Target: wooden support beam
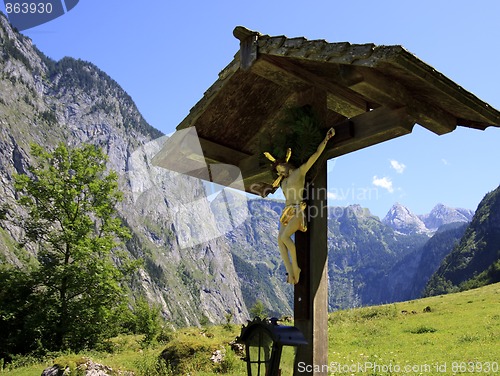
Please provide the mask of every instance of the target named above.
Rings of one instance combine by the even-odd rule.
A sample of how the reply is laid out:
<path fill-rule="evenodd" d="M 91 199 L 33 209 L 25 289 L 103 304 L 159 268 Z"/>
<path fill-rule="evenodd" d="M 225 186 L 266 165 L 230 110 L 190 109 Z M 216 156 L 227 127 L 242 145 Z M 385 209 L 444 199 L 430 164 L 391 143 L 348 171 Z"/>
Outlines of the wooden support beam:
<path fill-rule="evenodd" d="M 288 59 L 266 55 L 262 55 L 252 64 L 251 71 L 279 85 L 289 88 L 290 90 L 300 92 L 312 87 L 325 91 L 327 94 L 327 104 L 328 108 L 344 116 L 349 117 L 355 116 L 364 112 L 367 110 L 367 103 L 360 95 L 334 82 L 327 81 L 317 76 L 312 72 L 305 69 L 295 64 Z"/>
<path fill-rule="evenodd" d="M 405 108 L 393 109 L 381 107 L 353 118 L 349 119 L 352 124 L 353 137 L 345 140 L 335 138 L 328 144 L 324 154 L 327 159 L 333 158 L 348 153 L 410 133 L 412 131 L 415 121 L 412 117 L 408 115 Z"/>
<path fill-rule="evenodd" d="M 300 92 L 312 87 L 311 83 L 295 75 L 265 58 L 260 58 L 254 62 L 251 71 L 254 73 L 274 83 L 287 88 L 292 92 Z"/>
<path fill-rule="evenodd" d="M 398 82 L 389 78 L 375 73 L 371 68 L 366 68 L 352 67 L 361 73 L 364 79 L 349 85 L 350 89 L 354 90 L 373 101 L 388 107 L 400 107 L 404 105 L 408 114 L 414 118 L 416 122 L 435 133 L 441 135 L 453 131 L 457 125 L 457 119 L 452 115 L 441 109 L 429 102 L 420 100 L 413 95 L 410 90 Z"/>
<path fill-rule="evenodd" d="M 214 163 L 221 163 L 238 165 L 240 161 L 245 159 L 249 157 L 250 155 L 240 151 L 215 143 L 211 141 L 198 136 L 201 148 L 207 164 Z"/>

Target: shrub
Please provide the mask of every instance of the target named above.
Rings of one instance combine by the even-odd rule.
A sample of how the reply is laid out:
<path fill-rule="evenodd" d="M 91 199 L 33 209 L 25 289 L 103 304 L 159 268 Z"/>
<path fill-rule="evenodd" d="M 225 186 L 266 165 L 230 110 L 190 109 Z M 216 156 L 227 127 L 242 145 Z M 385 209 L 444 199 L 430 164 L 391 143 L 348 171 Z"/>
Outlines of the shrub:
<path fill-rule="evenodd" d="M 433 333 L 437 331 L 437 329 L 423 325 L 420 326 L 409 330 L 410 333 L 414 334 Z"/>
<path fill-rule="evenodd" d="M 162 357 L 150 352 L 145 352 L 136 365 L 138 370 L 137 376 L 172 376 L 176 374 L 173 371 L 171 366 Z"/>

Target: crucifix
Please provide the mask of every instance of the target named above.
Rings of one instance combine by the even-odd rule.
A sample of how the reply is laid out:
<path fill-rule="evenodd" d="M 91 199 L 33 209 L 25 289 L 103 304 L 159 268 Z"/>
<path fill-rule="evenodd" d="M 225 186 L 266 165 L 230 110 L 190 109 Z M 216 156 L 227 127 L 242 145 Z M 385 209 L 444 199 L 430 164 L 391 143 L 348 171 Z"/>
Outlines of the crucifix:
<path fill-rule="evenodd" d="M 378 46 L 371 44 L 329 43 L 324 40 L 308 40 L 302 37 L 269 36 L 237 26 L 232 33 L 240 42 L 240 49 L 231 62 L 220 72 L 219 77 L 179 125 L 176 130 L 195 128 L 205 165 L 223 164 L 235 166 L 240 170 L 246 193 L 264 196 L 276 181 L 259 147 L 259 140 L 264 132 L 276 133 L 278 120 L 286 107 L 309 105 L 319 116 L 319 128 L 325 135 L 332 126 L 335 132 L 334 142 L 328 142 L 314 165 L 314 179 L 305 179 L 308 219 L 306 232 L 295 232 L 296 264 L 291 260 L 287 268 L 289 282 L 294 284 L 294 324 L 304 335 L 309 344 L 298 347 L 295 372 L 298 376 L 298 364 L 302 365 L 300 375 L 328 375 L 328 289 L 327 266 L 328 251 L 327 240 L 327 160 L 410 133 L 416 123 L 439 135 L 446 134 L 460 126 L 482 130 L 491 125 L 500 126 L 500 112 L 488 105 L 400 46 Z M 211 168 L 210 181 L 223 184 L 228 180 L 222 169 Z M 200 155 L 176 155 L 181 171 L 183 158 L 196 164 L 200 162 Z M 206 172 L 200 168 L 184 172 L 206 180 Z M 294 200 L 293 204 L 300 204 L 301 200 Z M 291 248 L 284 242 L 289 254 Z"/>
<path fill-rule="evenodd" d="M 278 239 L 278 245 L 287 273 L 287 282 L 294 285 L 299 282 L 301 269 L 298 264 L 296 247 L 292 238 L 297 231 L 307 232 L 307 215 L 306 211 L 307 207 L 306 198 L 306 176 L 323 152 L 328 142 L 335 134 L 334 128 L 330 128 L 327 133 L 323 141 L 319 144 L 317 150 L 304 163 L 297 167 L 290 164 L 289 159 L 291 155 L 291 148 L 288 148 L 285 160 L 280 161 L 275 158 L 268 152 L 264 153 L 267 158 L 273 162 L 273 168 L 277 173 L 278 177 L 271 186 L 271 188 L 281 187 L 286 200 L 284 209 L 280 218 L 280 223 Z"/>

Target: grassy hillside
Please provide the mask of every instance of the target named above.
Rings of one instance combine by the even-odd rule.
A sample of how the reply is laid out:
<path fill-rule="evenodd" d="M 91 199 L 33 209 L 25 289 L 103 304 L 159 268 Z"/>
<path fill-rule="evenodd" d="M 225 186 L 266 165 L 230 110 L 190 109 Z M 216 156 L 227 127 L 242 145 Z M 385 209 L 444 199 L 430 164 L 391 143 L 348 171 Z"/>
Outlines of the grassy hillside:
<path fill-rule="evenodd" d="M 500 282 L 500 276 L 499 268 L 500 258 L 500 186 L 493 191 L 486 194 L 479 204 L 475 214 L 458 245 L 446 256 L 439 268 L 429 281 L 424 292 L 424 296 L 429 296 L 464 290 L 471 287 L 478 287 L 493 283 Z"/>
<path fill-rule="evenodd" d="M 390 373 L 390 365 L 394 371 L 399 367 L 402 373 L 408 365 L 411 374 L 437 375 L 446 369 L 446 374 L 470 373 L 468 369 L 478 371 L 480 366 L 487 367 L 500 367 L 500 284 L 493 284 L 485 287 L 460 293 L 433 297 L 389 305 L 335 312 L 331 315 L 329 329 L 330 336 L 329 350 L 331 362 L 338 362 L 340 366 L 356 364 L 380 366 L 372 371 L 367 366 L 366 374 L 386 375 Z M 431 312 L 424 312 L 427 306 Z M 354 372 L 346 372 L 338 374 L 350 374 Z"/>
<path fill-rule="evenodd" d="M 418 375 L 469 374 L 474 372 L 490 375 L 500 372 L 500 284 L 497 283 L 474 290 L 453 294 L 388 305 L 339 311 L 329 315 L 329 364 L 325 366 L 331 374 L 347 375 L 358 374 L 381 375 L 399 374 Z M 211 326 L 203 329 L 189 328 L 177 331 L 168 343 L 145 350 L 141 349 L 138 337 L 120 337 L 115 340 L 113 353 L 97 353 L 73 355 L 60 357 L 58 363 L 76 363 L 84 355 L 90 357 L 97 362 L 109 365 L 114 369 L 131 370 L 137 375 L 181 375 L 186 374 L 204 376 L 220 374 L 245 375 L 244 363 L 226 345 L 240 332 L 240 327 L 235 325 L 225 327 Z M 155 357 L 165 349 L 169 349 L 169 353 L 178 355 L 184 371 L 171 372 L 166 366 L 155 368 Z M 46 365 L 53 364 L 52 360 L 46 363 L 4 371 L 0 373 L 15 376 L 38 376 Z M 214 365 L 210 360 L 213 351 L 224 348 L 229 355 L 222 364 Z"/>

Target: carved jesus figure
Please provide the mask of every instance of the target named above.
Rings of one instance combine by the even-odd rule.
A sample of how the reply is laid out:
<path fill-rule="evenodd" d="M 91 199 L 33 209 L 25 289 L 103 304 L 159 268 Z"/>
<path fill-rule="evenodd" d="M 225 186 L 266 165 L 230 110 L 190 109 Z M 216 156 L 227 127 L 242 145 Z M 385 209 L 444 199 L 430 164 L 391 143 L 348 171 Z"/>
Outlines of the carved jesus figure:
<path fill-rule="evenodd" d="M 307 205 L 304 201 L 304 195 L 306 175 L 311 168 L 323 152 L 328 142 L 335 135 L 335 131 L 332 127 L 327 133 L 324 139 L 318 147 L 315 153 L 311 155 L 307 161 L 297 168 L 288 163 L 292 150 L 288 149 L 287 156 L 285 162 L 277 162 L 269 153 L 265 153 L 266 157 L 275 163 L 274 165 L 279 178 L 273 184 L 273 188 L 280 186 L 285 197 L 285 205 L 280 220 L 280 225 L 278 239 L 278 245 L 287 273 L 287 282 L 291 284 L 295 284 L 299 282 L 300 274 L 301 270 L 297 262 L 296 247 L 291 237 L 296 231 L 307 231 L 307 221 L 305 210 Z"/>

